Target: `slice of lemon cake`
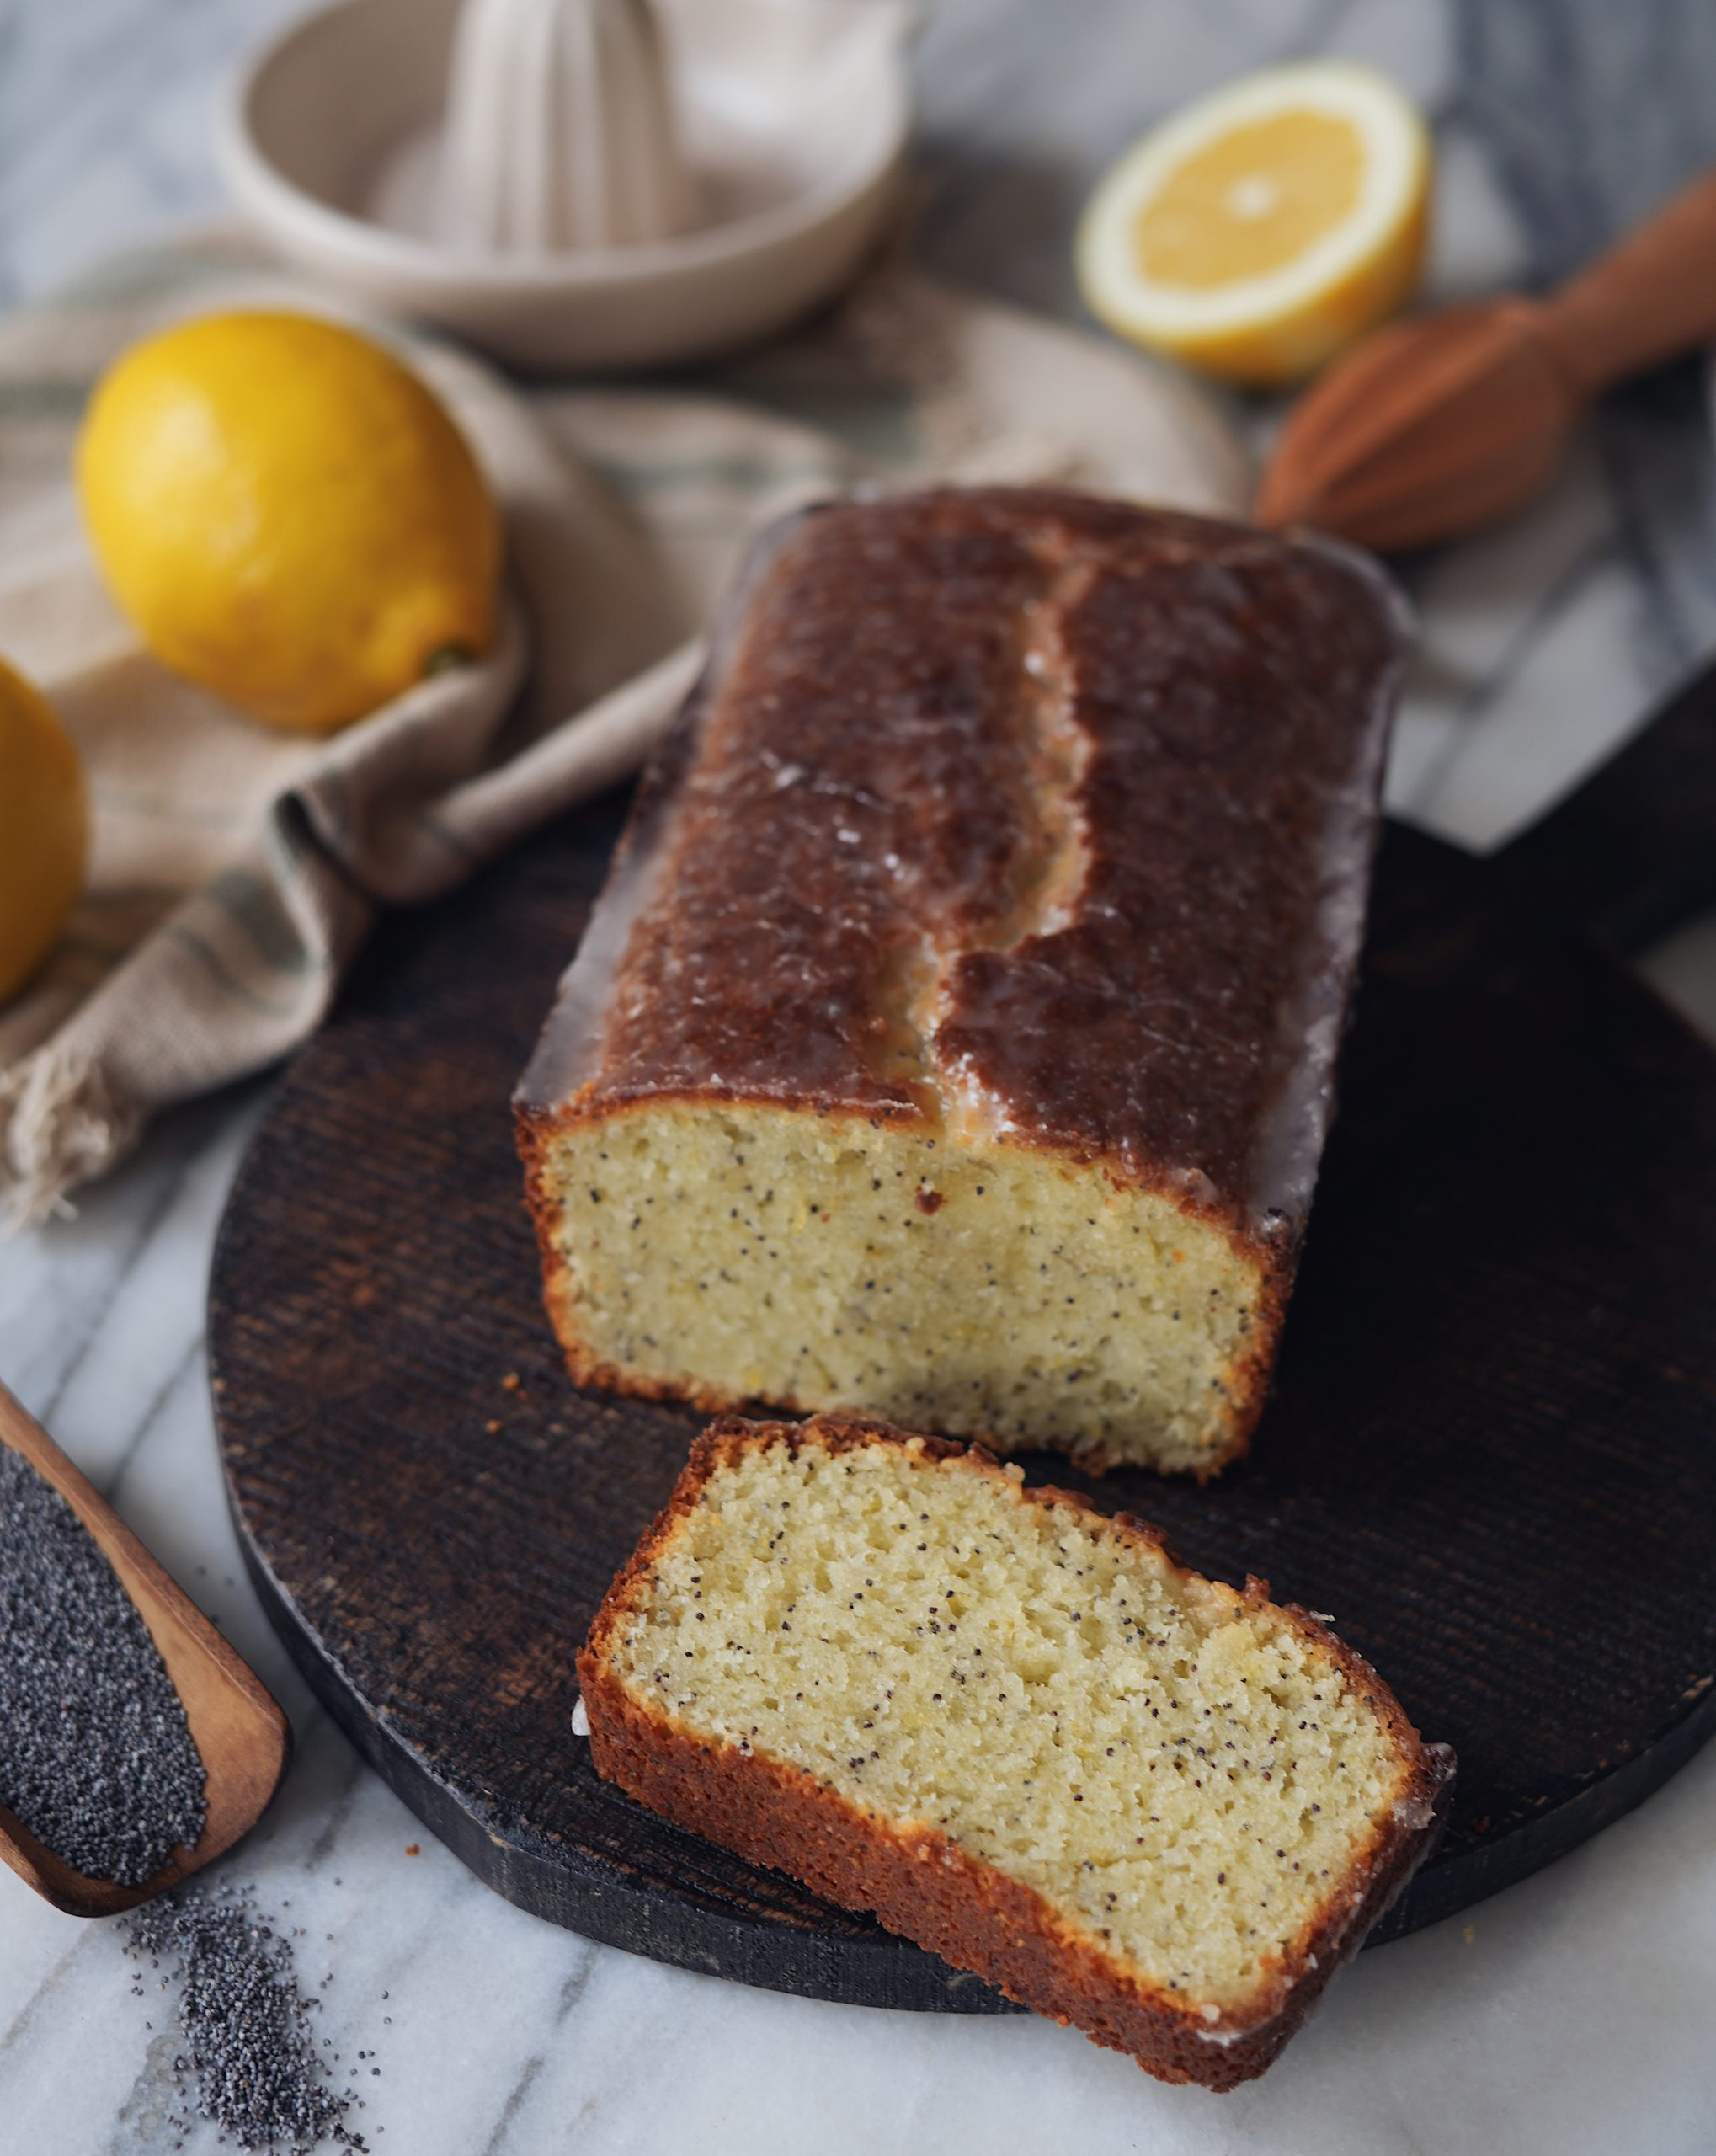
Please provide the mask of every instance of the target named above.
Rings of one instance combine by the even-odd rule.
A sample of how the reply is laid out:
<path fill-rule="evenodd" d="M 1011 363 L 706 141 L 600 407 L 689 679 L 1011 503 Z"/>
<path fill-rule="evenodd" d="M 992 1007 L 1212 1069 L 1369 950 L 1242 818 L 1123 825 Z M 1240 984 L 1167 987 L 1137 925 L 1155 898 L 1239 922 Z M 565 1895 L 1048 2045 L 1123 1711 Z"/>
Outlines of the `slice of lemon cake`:
<path fill-rule="evenodd" d="M 1251 1581 L 1243 1593 L 1180 1566 L 1153 1529 L 1054 1489 L 1031 1489 L 987 1453 L 861 1421 L 760 1425 L 722 1417 L 700 1438 L 669 1502 L 605 1598 L 577 1665 L 595 1766 L 650 1808 L 883 1924 L 1169 2079 L 1228 2088 L 1264 2070 L 1429 1847 L 1453 1755 L 1422 1742 L 1374 1671 L 1318 1622 Z"/>
<path fill-rule="evenodd" d="M 790 519 L 758 547 L 706 673 L 649 781 L 518 1100 L 519 1127 L 552 1317 L 578 1380 L 719 1406 L 871 1411 L 915 1427 L 1207 1473 L 1241 1447 L 1260 1407 L 1330 1107 L 1334 1061 L 1360 937 L 1400 634 L 1390 586 L 1356 557 L 1234 526 L 1046 491 L 978 490 L 841 504 Z"/>

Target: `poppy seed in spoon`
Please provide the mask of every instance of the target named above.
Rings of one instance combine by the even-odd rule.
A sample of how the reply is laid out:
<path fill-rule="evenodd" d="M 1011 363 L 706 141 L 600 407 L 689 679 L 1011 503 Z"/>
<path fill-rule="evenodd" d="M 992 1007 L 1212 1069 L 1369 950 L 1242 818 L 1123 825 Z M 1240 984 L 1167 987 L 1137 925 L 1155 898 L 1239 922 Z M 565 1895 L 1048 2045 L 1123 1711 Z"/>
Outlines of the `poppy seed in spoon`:
<path fill-rule="evenodd" d="M 205 1774 L 179 1698 L 144 1621 L 99 1546 L 68 1504 L 17 1451 L 0 1444 L 0 1801 L 51 1854 L 86 1877 L 135 1887 L 152 1878 L 179 1845 L 195 1846 L 205 1826 Z"/>

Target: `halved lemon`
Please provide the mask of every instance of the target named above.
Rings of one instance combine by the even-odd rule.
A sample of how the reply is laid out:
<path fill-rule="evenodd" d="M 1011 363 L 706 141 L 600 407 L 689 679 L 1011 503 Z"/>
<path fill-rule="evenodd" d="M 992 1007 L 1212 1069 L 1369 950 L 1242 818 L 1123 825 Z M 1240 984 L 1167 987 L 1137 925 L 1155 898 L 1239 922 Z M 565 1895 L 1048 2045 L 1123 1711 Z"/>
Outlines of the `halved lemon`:
<path fill-rule="evenodd" d="M 1084 211 L 1077 241 L 1077 272 L 1088 305 L 1112 330 L 1215 376 L 1254 386 L 1297 381 L 1410 296 L 1420 277 L 1426 237 L 1431 157 L 1429 133 L 1416 109 L 1388 78 L 1362 65 L 1323 60 L 1258 72 L 1200 99 L 1136 143 L 1101 182 Z"/>

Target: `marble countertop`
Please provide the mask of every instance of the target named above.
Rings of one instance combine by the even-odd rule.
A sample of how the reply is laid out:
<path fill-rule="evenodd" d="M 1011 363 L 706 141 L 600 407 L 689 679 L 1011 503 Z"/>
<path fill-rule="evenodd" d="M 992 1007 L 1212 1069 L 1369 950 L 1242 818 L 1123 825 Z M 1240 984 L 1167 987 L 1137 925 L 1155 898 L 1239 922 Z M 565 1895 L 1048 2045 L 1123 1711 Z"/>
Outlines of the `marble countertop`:
<path fill-rule="evenodd" d="M 685 1974 L 592 1945 L 518 1913 L 476 1882 L 359 1762 L 297 1681 L 243 1580 L 214 1460 L 202 1332 L 209 1247 L 232 1171 L 268 1099 L 261 1085 L 173 1117 L 72 1219 L 0 1246 L 0 1371 L 261 1671 L 292 1715 L 299 1748 L 281 1799 L 227 1868 L 307 1931 L 334 2049 L 367 2052 L 354 2121 L 382 2156 L 534 2156 L 534 2152 L 979 2151 L 1426 2156 L 1469 2150 L 1687 2156 L 1716 2148 L 1716 1747 L 1596 1843 L 1455 1921 L 1363 1956 L 1268 2079 L 1226 2098 L 1160 2087 L 1076 2035 L 1039 2022 L 903 2015 L 813 2004 Z M 1716 13 L 1701 0 L 925 0 L 921 248 L 941 269 L 1031 304 L 1071 313 L 1069 224 L 1096 169 L 1150 116 L 1240 67 L 1324 50 L 1391 68 L 1436 117 L 1441 154 L 1435 282 L 1445 292 L 1563 272 L 1716 149 Z M 1426 638 L 1389 778 L 1394 807 L 1471 845 L 1490 845 L 1600 755 L 1716 640 L 1716 495 L 1699 380 L 1689 366 L 1630 392 L 1603 410 L 1548 498 L 1515 527 L 1414 568 Z M 216 204 L 207 145 L 211 99 L 237 51 L 290 9 L 290 0 L 0 0 L 0 303 L 17 303 L 125 243 Z M 173 2035 L 131 1982 L 114 1929 L 66 1918 L 0 1878 L 0 2152 L 39 2156 L 169 2149 Z M 1716 936 L 1706 923 L 1660 955 L 1659 975 L 1716 1026 Z"/>

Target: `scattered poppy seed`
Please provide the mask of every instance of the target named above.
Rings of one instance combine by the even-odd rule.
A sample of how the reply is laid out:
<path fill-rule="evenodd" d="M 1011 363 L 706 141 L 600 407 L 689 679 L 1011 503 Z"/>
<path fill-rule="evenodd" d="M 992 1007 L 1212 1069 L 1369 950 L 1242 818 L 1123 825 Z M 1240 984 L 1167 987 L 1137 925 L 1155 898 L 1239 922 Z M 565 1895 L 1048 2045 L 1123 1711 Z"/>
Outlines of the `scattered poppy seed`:
<path fill-rule="evenodd" d="M 123 1921 L 126 1950 L 134 1961 L 163 1969 L 162 1986 L 177 1989 L 177 2015 L 185 2047 L 173 2062 L 187 2108 L 171 2121 L 183 2132 L 191 2127 L 189 2107 L 219 2129 L 221 2138 L 246 2151 L 272 2151 L 272 2156 L 306 2156 L 324 2144 L 361 2153 L 367 2144 L 344 2121 L 354 2094 L 334 2088 L 310 2029 L 312 2012 L 321 2001 L 301 1995 L 289 1939 L 260 1911 L 248 1889 L 209 1890 L 194 1886 L 138 1908 Z"/>

